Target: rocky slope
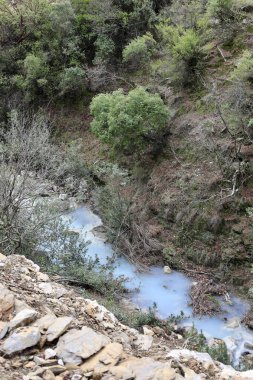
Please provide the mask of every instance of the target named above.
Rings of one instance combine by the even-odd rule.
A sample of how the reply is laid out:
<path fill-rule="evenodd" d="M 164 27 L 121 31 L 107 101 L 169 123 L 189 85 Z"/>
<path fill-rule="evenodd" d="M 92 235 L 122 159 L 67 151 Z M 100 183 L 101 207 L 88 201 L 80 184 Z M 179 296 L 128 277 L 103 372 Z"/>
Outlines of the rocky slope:
<path fill-rule="evenodd" d="M 73 288 L 65 287 L 58 282 L 51 279 L 46 274 L 42 273 L 37 265 L 23 256 L 14 255 L 6 257 L 0 254 L 0 379 L 11 380 L 84 380 L 88 379 L 101 380 L 176 380 L 184 379 L 193 380 L 209 380 L 213 379 L 228 380 L 253 379 L 253 371 L 237 372 L 231 367 L 213 361 L 208 354 L 169 348 L 165 337 L 158 328 L 150 328 L 144 327 L 143 334 L 120 323 L 113 314 L 93 300 L 85 299 Z"/>

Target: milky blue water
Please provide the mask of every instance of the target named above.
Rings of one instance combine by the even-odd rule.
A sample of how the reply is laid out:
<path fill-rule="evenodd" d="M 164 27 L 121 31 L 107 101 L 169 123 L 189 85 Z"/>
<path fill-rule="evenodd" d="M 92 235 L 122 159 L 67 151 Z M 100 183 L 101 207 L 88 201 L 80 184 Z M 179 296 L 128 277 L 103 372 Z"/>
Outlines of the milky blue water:
<path fill-rule="evenodd" d="M 219 300 L 222 306 L 222 313 L 218 315 L 210 317 L 206 316 L 200 318 L 192 315 L 192 309 L 189 304 L 190 303 L 189 292 L 192 282 L 190 279 L 183 274 L 175 271 L 170 274 L 165 274 L 162 267 L 152 266 L 148 272 L 138 272 L 135 266 L 128 261 L 125 257 L 116 257 L 116 263 L 115 276 L 124 275 L 129 279 L 126 285 L 131 291 L 131 301 L 139 307 L 146 309 L 156 303 L 158 315 L 164 319 L 171 315 L 179 315 L 182 310 L 187 317 L 182 323 L 186 326 L 190 326 L 194 325 L 197 329 L 202 331 L 207 338 L 213 337 L 226 339 L 231 337 L 234 342 L 236 347 L 233 351 L 234 358 L 236 361 L 244 350 L 244 344 L 246 341 L 253 344 L 253 333 L 243 325 L 233 329 L 227 327 L 224 318 L 243 317 L 249 309 L 249 304 L 245 301 L 234 296 L 231 297 L 232 305 L 227 304 L 225 300 L 220 296 Z M 80 233 L 80 237 L 90 242 L 87 253 L 92 257 L 98 256 L 101 263 L 105 263 L 107 259 L 113 257 L 114 253 L 111 245 L 107 243 L 93 231 L 94 228 L 102 225 L 101 219 L 86 207 L 81 207 L 63 218 L 70 221 L 71 229 Z"/>

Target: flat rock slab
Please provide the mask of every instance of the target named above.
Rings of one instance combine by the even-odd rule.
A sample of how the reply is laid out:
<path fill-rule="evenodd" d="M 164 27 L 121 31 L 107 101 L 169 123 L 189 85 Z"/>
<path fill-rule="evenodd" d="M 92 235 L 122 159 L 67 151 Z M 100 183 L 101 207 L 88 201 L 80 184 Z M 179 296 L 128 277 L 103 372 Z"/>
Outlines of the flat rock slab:
<path fill-rule="evenodd" d="M 145 351 L 149 350 L 152 345 L 153 341 L 153 337 L 149 335 L 144 335 L 140 334 L 137 339 L 134 343 L 139 349 Z"/>
<path fill-rule="evenodd" d="M 5 354 L 10 355 L 24 350 L 27 348 L 32 347 L 38 344 L 40 340 L 41 335 L 39 329 L 36 327 L 20 327 L 14 331 L 12 335 L 5 340 L 3 345 L 1 349 Z"/>
<path fill-rule="evenodd" d="M 153 379 L 162 380 L 181 380 L 185 379 L 179 374 L 167 363 L 162 363 L 155 360 L 151 358 L 130 358 L 123 362 L 119 365 L 109 369 L 111 375 L 114 376 L 109 378 L 114 380 L 124 379 L 128 380 L 132 379 L 139 380 L 155 380 Z M 194 377 L 186 377 L 190 380 L 194 380 Z M 195 373 L 195 379 L 197 379 Z"/>
<path fill-rule="evenodd" d="M 64 286 L 60 284 L 56 284 L 48 282 L 40 282 L 38 285 L 39 289 L 45 294 L 54 296 L 55 298 L 59 298 L 67 294 L 68 292 L 68 291 Z"/>
<path fill-rule="evenodd" d="M 81 367 L 82 371 L 85 373 L 92 371 L 94 371 L 97 373 L 103 373 L 107 371 L 108 370 L 108 366 L 116 365 L 117 364 L 119 360 L 123 358 L 123 348 L 121 344 L 117 343 L 110 343 L 100 351 L 96 354 L 87 360 L 85 362 Z"/>
<path fill-rule="evenodd" d="M 12 330 L 18 327 L 24 326 L 29 324 L 35 320 L 38 315 L 38 312 L 32 309 L 24 309 L 18 313 L 10 322 L 9 325 L 9 329 Z"/>
<path fill-rule="evenodd" d="M 63 359 L 65 363 L 77 364 L 77 365 L 82 363 L 82 359 L 86 359 L 95 354 L 99 351 L 106 345 L 110 343 L 109 338 L 104 335 L 97 333 L 89 327 L 83 327 L 82 330 L 73 329 L 60 338 L 56 348 L 57 356 Z"/>
<path fill-rule="evenodd" d="M 69 317 L 59 317 L 49 326 L 46 333 L 47 341 L 51 342 L 58 338 L 60 336 L 68 329 L 71 324 L 73 320 L 73 318 Z"/>
<path fill-rule="evenodd" d="M 46 315 L 36 320 L 33 324 L 33 326 L 35 326 L 39 328 L 41 333 L 45 333 L 48 329 L 56 320 L 57 319 L 55 315 L 53 314 L 46 314 Z"/>

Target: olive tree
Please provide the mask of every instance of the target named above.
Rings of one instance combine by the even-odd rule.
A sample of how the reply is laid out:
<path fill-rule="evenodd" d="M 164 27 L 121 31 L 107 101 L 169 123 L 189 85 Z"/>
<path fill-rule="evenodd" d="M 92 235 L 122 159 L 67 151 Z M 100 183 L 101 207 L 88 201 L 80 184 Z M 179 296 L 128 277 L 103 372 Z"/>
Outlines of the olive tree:
<path fill-rule="evenodd" d="M 121 152 L 136 155 L 140 155 L 145 151 L 147 147 L 157 139 L 160 134 L 164 132 L 170 113 L 159 94 L 151 94 L 141 87 L 137 87 L 126 94 L 120 89 L 109 94 L 100 94 L 93 98 L 90 109 L 94 118 L 91 125 L 94 133 L 100 140 L 108 144 L 113 152 Z"/>

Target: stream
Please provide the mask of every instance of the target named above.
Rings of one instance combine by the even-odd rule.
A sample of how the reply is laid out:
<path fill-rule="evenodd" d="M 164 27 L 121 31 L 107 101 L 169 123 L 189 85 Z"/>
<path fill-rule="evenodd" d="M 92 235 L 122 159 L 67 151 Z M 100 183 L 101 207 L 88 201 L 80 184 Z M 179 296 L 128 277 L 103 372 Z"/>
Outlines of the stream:
<path fill-rule="evenodd" d="M 121 256 L 116 258 L 116 263 L 115 276 L 123 275 L 130 279 L 125 286 L 131 291 L 130 299 L 135 305 L 143 309 L 146 309 L 156 303 L 158 316 L 165 319 L 171 315 L 179 315 L 182 310 L 187 317 L 181 324 L 184 326 L 194 326 L 205 335 L 207 339 L 215 338 L 219 338 L 224 340 L 233 358 L 233 363 L 238 364 L 241 355 L 245 352 L 253 353 L 253 351 L 245 347 L 245 343 L 253 346 L 253 332 L 242 324 L 235 328 L 229 328 L 226 324 L 225 318 L 230 319 L 236 317 L 242 318 L 251 307 L 247 302 L 235 296 L 231 296 L 232 305 L 228 305 L 222 297 L 218 298 L 222 306 L 222 311 L 219 315 L 198 317 L 192 315 L 192 309 L 189 305 L 189 292 L 192 282 L 189 278 L 180 272 L 174 271 L 170 274 L 165 274 L 162 267 L 155 266 L 150 268 L 149 272 L 138 272 L 136 267 Z M 105 263 L 107 258 L 113 257 L 114 253 L 111 245 L 106 243 L 104 239 L 94 232 L 94 228 L 102 225 L 101 219 L 88 208 L 83 206 L 63 217 L 70 223 L 71 229 L 79 233 L 82 238 L 90 242 L 86 253 L 92 257 L 98 256 L 101 263 Z M 135 291 L 138 286 L 139 290 Z"/>

